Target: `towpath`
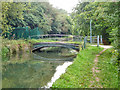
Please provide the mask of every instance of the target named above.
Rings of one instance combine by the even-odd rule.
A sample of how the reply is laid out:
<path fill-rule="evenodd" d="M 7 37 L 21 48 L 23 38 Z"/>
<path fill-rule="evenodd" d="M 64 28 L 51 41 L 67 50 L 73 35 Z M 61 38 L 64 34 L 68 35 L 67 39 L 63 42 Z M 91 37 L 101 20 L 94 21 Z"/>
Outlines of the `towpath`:
<path fill-rule="evenodd" d="M 101 78 L 97 77 L 96 73 L 100 73 L 100 70 L 98 70 L 99 68 L 97 66 L 99 60 L 98 59 L 98 58 L 103 52 L 109 48 L 112 48 L 112 46 L 106 45 L 101 45 L 99 46 L 105 48 L 98 54 L 96 56 L 94 60 L 94 62 L 92 70 L 93 77 L 93 81 L 90 81 L 90 83 L 91 83 L 89 87 L 92 88 L 103 88 L 101 84 L 99 83 L 100 79 Z M 98 46 L 96 45 L 91 45 L 94 46 Z M 96 84 L 96 83 L 98 83 L 97 87 Z"/>

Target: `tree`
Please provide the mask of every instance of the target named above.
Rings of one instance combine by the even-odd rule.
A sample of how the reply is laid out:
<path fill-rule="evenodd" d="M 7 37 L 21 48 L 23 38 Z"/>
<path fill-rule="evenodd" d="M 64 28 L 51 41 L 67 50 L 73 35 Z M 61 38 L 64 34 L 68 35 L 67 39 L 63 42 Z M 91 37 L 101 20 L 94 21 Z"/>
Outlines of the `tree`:
<path fill-rule="evenodd" d="M 119 8 L 120 2 L 92 2 L 88 3 L 86 2 L 82 2 L 84 3 L 79 3 L 72 14 L 71 15 L 73 19 L 74 23 L 74 27 L 73 32 L 75 34 L 84 35 L 82 36 L 87 35 L 89 36 L 90 31 L 89 29 L 89 25 L 90 19 L 93 20 L 92 25 L 93 35 L 103 35 L 104 42 L 105 44 L 109 44 L 112 43 L 112 46 L 113 44 L 115 50 L 113 54 L 114 54 L 115 58 L 116 56 L 117 57 L 119 61 L 120 59 L 120 43 L 119 45 L 120 41 L 118 40 L 120 40 L 119 23 L 120 19 L 119 21 L 120 10 L 119 12 L 120 6 Z M 117 61 L 117 60 L 116 57 L 115 60 L 113 61 Z"/>
<path fill-rule="evenodd" d="M 94 35 L 103 35 L 104 40 L 106 43 L 110 43 L 111 42 L 110 39 L 111 35 L 110 34 L 112 28 L 115 27 L 116 27 L 117 24 L 116 20 L 114 20 L 119 18 L 115 17 L 114 19 L 115 11 L 116 13 L 117 9 L 114 8 L 114 12 L 112 12 L 113 10 L 109 7 L 113 7 L 111 3 L 109 2 L 92 2 L 88 3 L 86 2 L 82 2 L 84 3 L 79 3 L 72 14 L 72 17 L 75 23 L 74 32 L 79 34 L 80 35 L 90 35 L 90 31 L 89 29 L 90 25 L 88 24 L 90 24 L 90 20 L 94 21 L 92 23 L 93 36 Z M 115 6 L 118 2 L 117 1 L 115 5 L 115 1 L 114 4 Z M 119 6 L 117 4 L 116 8 Z M 112 24 L 115 23 L 116 25 Z M 76 31 L 78 32 L 75 32 Z"/>
<path fill-rule="evenodd" d="M 9 25 L 10 21 L 16 21 L 18 19 L 23 20 L 23 13 L 25 9 L 26 11 L 27 7 L 27 3 L 24 3 L 20 2 L 22 3 L 18 2 L 20 3 L 14 2 L 0 2 L 2 5 L 2 32 L 3 34 L 7 32 L 10 32 L 12 29 L 12 27 L 10 23 Z M 14 22 L 13 24 L 15 24 Z"/>
<path fill-rule="evenodd" d="M 15 2 L 10 3 L 10 2 L 8 3 L 4 2 L 3 5 L 3 28 L 1 29 L 5 29 L 3 33 L 8 32 L 11 28 L 11 32 L 13 28 L 11 27 L 24 27 L 28 26 L 32 29 L 36 28 L 37 27 L 45 33 L 47 34 L 48 33 L 65 33 L 69 32 L 69 34 L 72 28 L 71 27 L 72 21 L 71 23 L 70 17 L 68 18 L 67 12 L 61 9 L 58 9 L 51 6 L 53 5 L 51 5 L 47 2 L 39 2 L 23 3 L 13 3 Z"/>

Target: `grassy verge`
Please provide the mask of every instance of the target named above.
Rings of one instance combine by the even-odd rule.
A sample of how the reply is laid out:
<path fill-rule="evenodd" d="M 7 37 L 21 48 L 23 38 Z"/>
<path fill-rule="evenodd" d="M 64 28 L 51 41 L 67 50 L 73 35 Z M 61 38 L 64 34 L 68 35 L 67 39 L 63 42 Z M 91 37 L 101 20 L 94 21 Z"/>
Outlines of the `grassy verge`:
<path fill-rule="evenodd" d="M 100 71 L 99 73 L 96 73 L 97 77 L 101 80 L 99 82 L 95 81 L 95 77 L 93 77 L 92 70 L 93 64 L 94 64 L 93 62 L 96 56 L 96 54 L 97 54 L 101 51 L 102 51 L 103 48 L 92 47 L 88 47 L 90 48 L 84 50 L 79 53 L 77 57 L 74 61 L 72 65 L 68 67 L 65 74 L 61 75 L 61 77 L 53 84 L 52 88 L 90 88 L 89 86 L 92 84 L 89 82 L 94 80 L 95 82 L 93 86 L 93 87 L 95 86 L 99 87 L 100 84 L 103 88 L 118 88 L 118 70 L 116 65 L 115 62 L 113 66 L 113 62 L 111 58 L 112 58 L 112 53 L 113 49 L 109 49 L 104 52 L 104 53 L 99 56 L 98 61 L 99 61 L 97 66 Z"/>
<path fill-rule="evenodd" d="M 58 41 L 45 39 L 32 39 L 27 41 L 33 43 L 31 44 L 42 42 L 63 42 L 68 43 L 72 43 L 75 44 L 73 43 L 78 44 L 82 44 L 84 42 L 72 41 Z"/>
<path fill-rule="evenodd" d="M 91 78 L 92 80 L 93 74 L 92 76 L 92 71 L 91 71 L 93 66 L 93 62 L 96 55 L 97 54 L 101 51 L 103 50 L 103 48 L 93 47 L 87 47 L 89 48 L 82 50 L 84 51 L 80 51 L 80 52 L 77 56 L 77 58 L 75 58 L 73 64 L 71 66 L 70 65 L 66 71 L 66 73 L 62 75 L 61 76 L 53 85 L 52 88 L 89 88 L 90 82 Z"/>
<path fill-rule="evenodd" d="M 33 43 L 31 44 L 42 42 L 58 42 L 54 40 L 41 39 L 31 39 L 27 41 L 31 43 Z"/>
<path fill-rule="evenodd" d="M 112 59 L 112 52 L 115 50 L 111 49 L 109 49 L 104 52 L 103 53 L 98 59 L 99 59 L 98 66 L 97 65 L 98 69 L 99 67 L 100 73 L 96 73 L 96 74 L 100 79 L 99 83 L 105 88 L 118 88 L 118 72 L 117 63 L 115 63 Z"/>
<path fill-rule="evenodd" d="M 8 57 L 8 56 L 16 54 L 22 51 L 23 52 L 29 52 L 30 50 L 30 44 L 25 40 L 13 40 L 3 39 L 2 42 L 2 58 Z M 3 61 L 6 59 L 2 59 Z"/>

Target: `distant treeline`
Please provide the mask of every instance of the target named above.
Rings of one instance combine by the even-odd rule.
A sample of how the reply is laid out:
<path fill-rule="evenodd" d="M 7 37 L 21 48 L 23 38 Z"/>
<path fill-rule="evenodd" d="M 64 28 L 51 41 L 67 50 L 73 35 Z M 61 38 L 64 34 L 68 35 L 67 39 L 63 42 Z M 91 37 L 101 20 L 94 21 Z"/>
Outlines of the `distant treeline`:
<path fill-rule="evenodd" d="M 33 29 L 37 27 L 41 30 L 43 30 L 43 32 L 47 34 L 48 33 L 59 33 L 70 34 L 72 29 L 72 20 L 70 16 L 68 16 L 67 12 L 64 10 L 55 8 L 50 4 L 47 2 L 29 2 L 25 3 L 21 2 L 2 2 L 2 27 L 3 33 L 7 32 L 12 31 L 13 27 L 24 27 L 28 26 L 29 28 Z"/>
<path fill-rule="evenodd" d="M 72 13 L 69 16 L 65 10 L 55 8 L 48 2 L 25 2 L 27 3 L 19 2 L 2 2 L 2 20 L 0 20 L 2 23 L 2 27 L 3 33 L 10 31 L 12 31 L 13 27 L 24 27 L 28 26 L 29 28 L 33 29 L 37 27 L 41 30 L 46 34 L 71 34 L 85 36 L 89 36 L 90 34 L 90 20 L 92 20 L 92 35 L 103 35 L 104 42 L 105 42 L 108 44 L 112 43 L 110 42 L 118 43 L 118 38 L 120 34 L 118 32 L 120 18 L 119 17 L 119 13 L 120 2 L 82 2 L 84 3 L 79 2 L 75 8 L 74 8 Z"/>

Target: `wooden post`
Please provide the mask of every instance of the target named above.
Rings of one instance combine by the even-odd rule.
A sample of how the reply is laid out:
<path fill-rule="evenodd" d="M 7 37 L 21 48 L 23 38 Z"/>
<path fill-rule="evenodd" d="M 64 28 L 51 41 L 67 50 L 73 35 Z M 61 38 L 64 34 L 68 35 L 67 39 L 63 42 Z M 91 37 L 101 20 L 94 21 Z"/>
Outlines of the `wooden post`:
<path fill-rule="evenodd" d="M 99 47 L 99 34 L 97 37 L 97 47 Z"/>
<path fill-rule="evenodd" d="M 84 49 L 82 44 L 82 51 Z"/>
<path fill-rule="evenodd" d="M 84 38 L 84 48 L 86 48 L 86 35 Z"/>

